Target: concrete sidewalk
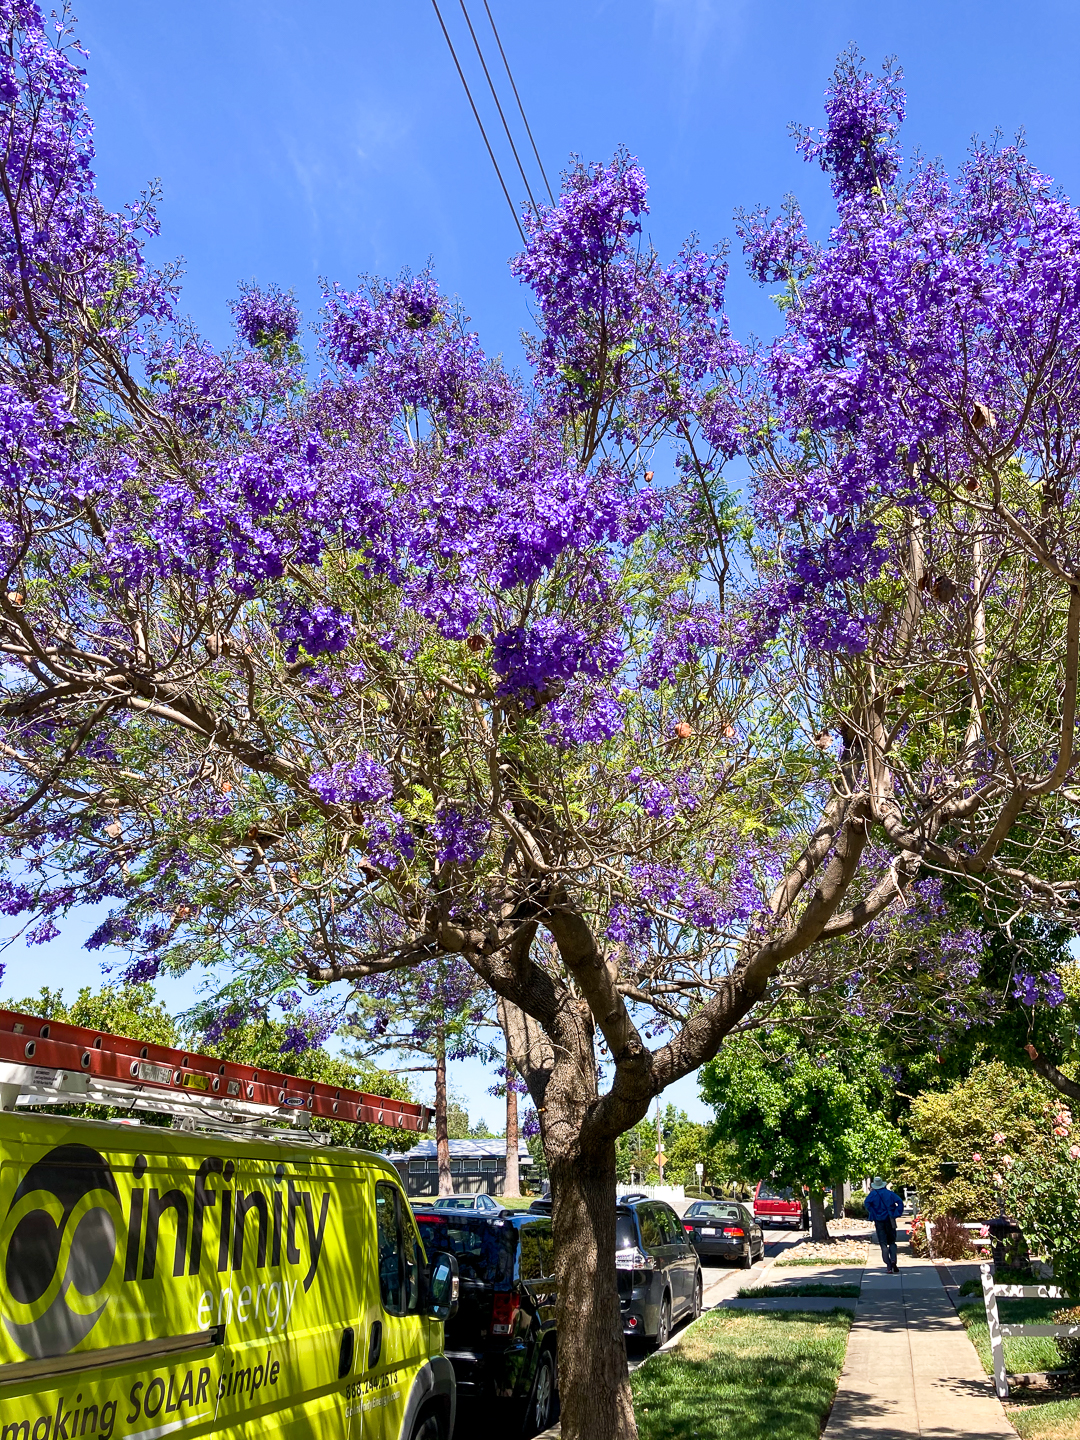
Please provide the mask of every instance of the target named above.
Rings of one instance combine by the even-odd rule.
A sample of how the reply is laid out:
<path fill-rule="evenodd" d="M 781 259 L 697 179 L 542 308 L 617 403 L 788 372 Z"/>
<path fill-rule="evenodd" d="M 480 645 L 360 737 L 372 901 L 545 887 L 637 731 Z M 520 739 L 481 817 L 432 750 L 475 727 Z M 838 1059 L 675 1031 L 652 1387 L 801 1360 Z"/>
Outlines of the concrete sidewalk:
<path fill-rule="evenodd" d="M 899 1275 L 889 1276 L 881 1265 L 866 1267 L 859 1302 L 849 1340 L 845 1365 L 824 1440 L 905 1440 L 914 1436 L 954 1440 L 1016 1440 L 1016 1432 L 1008 1421 L 960 1321 L 949 1302 L 932 1262 L 901 1257 Z"/>

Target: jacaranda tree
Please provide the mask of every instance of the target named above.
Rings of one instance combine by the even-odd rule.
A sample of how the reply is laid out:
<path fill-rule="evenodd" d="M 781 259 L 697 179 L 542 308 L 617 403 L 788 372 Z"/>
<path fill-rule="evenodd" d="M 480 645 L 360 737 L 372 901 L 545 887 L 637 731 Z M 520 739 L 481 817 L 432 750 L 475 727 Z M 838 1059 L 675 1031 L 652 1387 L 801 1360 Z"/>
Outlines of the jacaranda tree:
<path fill-rule="evenodd" d="M 745 220 L 752 269 L 785 288 L 786 332 L 761 354 L 736 345 L 723 318 L 724 258 L 690 243 L 667 264 L 642 239 L 646 179 L 630 157 L 569 171 L 558 205 L 527 218 L 529 245 L 513 265 L 535 296 L 531 380 L 522 383 L 488 357 L 430 274 L 327 290 L 318 332 L 322 369 L 302 354 L 300 314 L 283 291 L 246 289 L 235 303 L 237 346 L 216 352 L 175 317 L 175 276 L 145 263 L 150 207 L 109 215 L 94 197 L 90 128 L 73 36 L 46 30 L 29 0 L 1 0 L 0 508 L 4 908 L 46 942 L 72 905 L 114 902 L 91 944 L 128 947 L 132 980 L 201 963 L 219 968 L 227 1013 L 284 1001 L 291 1044 L 316 1043 L 336 1017 L 326 1006 L 396 972 L 452 958 L 493 990 L 539 1117 L 554 1196 L 564 1434 L 571 1440 L 634 1435 L 614 1271 L 615 1142 L 670 1082 L 694 1070 L 788 989 L 812 987 L 821 946 L 883 915 L 929 868 L 948 872 L 1004 903 L 1069 911 L 1076 893 L 1069 819 L 1080 585 L 1074 557 L 1079 218 L 1015 150 L 978 150 L 956 182 L 931 166 L 903 176 L 894 137 L 902 102 L 895 73 L 875 82 L 845 60 L 830 91 L 828 131 L 801 143 L 832 175 L 839 221 L 824 249 L 810 244 L 795 213 Z M 721 477 L 740 452 L 756 476 L 741 509 Z"/>

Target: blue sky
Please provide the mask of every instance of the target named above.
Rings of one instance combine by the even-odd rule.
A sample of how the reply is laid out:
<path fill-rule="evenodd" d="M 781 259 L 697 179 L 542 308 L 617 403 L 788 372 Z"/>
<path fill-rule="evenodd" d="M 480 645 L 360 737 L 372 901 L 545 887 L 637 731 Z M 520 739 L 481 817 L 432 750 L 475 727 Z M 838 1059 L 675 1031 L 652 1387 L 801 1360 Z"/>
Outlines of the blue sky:
<path fill-rule="evenodd" d="M 350 284 L 362 273 L 390 274 L 431 261 L 444 288 L 460 297 L 487 348 L 520 365 L 519 332 L 529 321 L 525 294 L 507 270 L 517 233 L 428 0 L 291 0 L 186 0 L 179 6 L 136 0 L 81 0 L 79 31 L 89 52 L 89 102 L 97 127 L 99 189 L 106 203 L 117 207 L 158 177 L 163 189 L 158 258 L 183 256 L 186 268 L 182 306 L 210 341 L 230 338 L 228 302 L 241 279 L 292 287 L 310 319 L 317 312 L 320 276 Z M 1056 1 L 880 4 L 667 0 L 548 0 L 540 6 L 490 0 L 551 183 L 572 154 L 604 160 L 622 143 L 641 160 L 652 184 L 647 232 L 665 255 L 693 230 L 709 245 L 732 237 L 732 211 L 798 193 L 815 233 L 829 226 L 828 187 L 793 153 L 788 122 L 821 123 L 821 96 L 838 52 L 854 41 L 872 64 L 894 53 L 904 66 L 908 96 L 906 143 L 957 168 L 972 135 L 1025 131 L 1032 159 L 1072 194 L 1080 193 L 1078 52 L 1080 6 Z M 97 983 L 99 959 L 79 949 L 92 924 L 80 916 L 64 937 L 43 950 L 9 950 L 5 994 L 23 994 L 41 984 Z M 439 0 L 515 199 L 523 194 L 468 38 L 458 0 Z M 743 275 L 736 255 L 728 301 L 735 332 L 768 333 L 777 312 Z M 454 1077 L 473 1111 L 497 1121 L 498 1109 L 477 1066 L 462 1064 Z M 480 0 L 465 0 L 492 63 L 498 61 Z M 705 1118 L 691 1078 L 670 1097 Z M 184 987 L 168 988 L 171 1002 L 184 1004 Z"/>

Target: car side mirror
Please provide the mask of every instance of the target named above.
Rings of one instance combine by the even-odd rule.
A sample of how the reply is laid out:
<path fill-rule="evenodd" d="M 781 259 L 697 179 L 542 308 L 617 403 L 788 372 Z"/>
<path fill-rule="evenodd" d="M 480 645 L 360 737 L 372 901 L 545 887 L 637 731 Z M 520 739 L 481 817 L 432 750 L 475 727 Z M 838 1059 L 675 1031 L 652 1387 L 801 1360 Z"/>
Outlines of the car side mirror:
<path fill-rule="evenodd" d="M 456 1257 L 448 1252 L 438 1252 L 430 1262 L 427 1287 L 427 1313 L 430 1317 L 444 1322 L 453 1317 L 457 1310 L 459 1291 L 459 1271 Z"/>

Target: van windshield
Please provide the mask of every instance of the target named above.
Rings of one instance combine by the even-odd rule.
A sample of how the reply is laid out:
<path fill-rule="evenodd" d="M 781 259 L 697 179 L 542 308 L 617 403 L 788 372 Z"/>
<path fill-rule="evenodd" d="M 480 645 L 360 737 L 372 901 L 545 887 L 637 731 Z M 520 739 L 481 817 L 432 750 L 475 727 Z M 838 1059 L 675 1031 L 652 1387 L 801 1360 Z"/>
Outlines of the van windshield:
<path fill-rule="evenodd" d="M 766 1201 L 782 1201 L 791 1202 L 793 1198 L 793 1192 L 791 1187 L 780 1189 L 771 1189 L 762 1184 L 757 1193 L 756 1199 Z"/>
<path fill-rule="evenodd" d="M 509 1283 L 513 1278 L 515 1243 L 515 1227 L 508 1222 L 461 1214 L 448 1213 L 436 1215 L 417 1215 L 416 1220 L 428 1257 L 439 1251 L 448 1251 L 457 1257 L 461 1280 L 492 1284 Z"/>

